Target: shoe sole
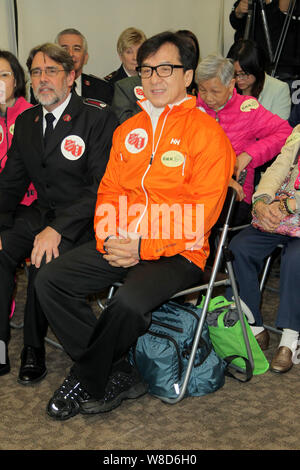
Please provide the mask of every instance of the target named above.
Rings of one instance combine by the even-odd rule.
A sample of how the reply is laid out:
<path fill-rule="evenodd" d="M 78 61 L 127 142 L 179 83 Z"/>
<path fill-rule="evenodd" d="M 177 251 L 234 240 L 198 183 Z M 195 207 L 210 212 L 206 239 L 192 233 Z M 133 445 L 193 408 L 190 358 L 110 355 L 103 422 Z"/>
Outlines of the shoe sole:
<path fill-rule="evenodd" d="M 11 369 L 10 366 L 6 366 L 8 367 L 3 367 L 1 371 L 0 372 L 0 376 L 3 376 L 9 373 Z"/>
<path fill-rule="evenodd" d="M 30 385 L 34 385 L 38 383 L 44 379 L 47 374 L 48 371 L 46 369 L 45 372 L 39 377 L 33 380 L 28 381 L 22 380 L 19 377 L 17 380 L 18 383 L 25 386 Z"/>
<path fill-rule="evenodd" d="M 270 367 L 269 370 L 274 373 L 277 374 L 281 374 L 286 373 L 291 370 L 292 366 L 293 368 L 293 363 L 290 367 L 284 370 L 280 370 L 274 369 Z"/>
<path fill-rule="evenodd" d="M 116 408 L 121 404 L 123 400 L 128 399 L 135 399 L 147 393 L 148 389 L 148 385 L 142 383 L 138 383 L 140 384 L 136 384 L 129 389 L 124 391 L 118 395 L 115 399 L 109 402 L 104 403 L 99 403 L 97 402 L 88 404 L 80 404 L 80 408 L 79 412 L 82 414 L 94 414 L 103 413 L 111 411 Z"/>

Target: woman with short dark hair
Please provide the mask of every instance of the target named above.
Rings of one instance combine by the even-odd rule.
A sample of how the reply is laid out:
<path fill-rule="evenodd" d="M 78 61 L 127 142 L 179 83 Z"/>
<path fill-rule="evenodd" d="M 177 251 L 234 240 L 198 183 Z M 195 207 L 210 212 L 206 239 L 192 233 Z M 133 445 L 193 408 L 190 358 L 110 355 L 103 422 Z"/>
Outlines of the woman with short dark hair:
<path fill-rule="evenodd" d="M 238 93 L 255 97 L 264 107 L 273 113 L 284 119 L 288 119 L 290 115 L 291 105 L 290 91 L 288 84 L 271 76 L 266 73 L 267 61 L 265 53 L 261 47 L 252 40 L 238 40 L 231 48 L 227 56 L 233 60 L 235 72 L 236 86 Z"/>

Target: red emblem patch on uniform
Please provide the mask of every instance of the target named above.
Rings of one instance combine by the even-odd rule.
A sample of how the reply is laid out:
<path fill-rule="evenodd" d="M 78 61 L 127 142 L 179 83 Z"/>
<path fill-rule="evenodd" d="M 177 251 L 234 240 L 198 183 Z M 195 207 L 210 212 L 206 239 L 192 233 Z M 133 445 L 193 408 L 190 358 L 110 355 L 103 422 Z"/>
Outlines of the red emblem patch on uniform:
<path fill-rule="evenodd" d="M 67 114 L 63 116 L 63 120 L 66 122 L 69 122 L 71 120 L 71 116 L 68 114 Z"/>
<path fill-rule="evenodd" d="M 145 98 L 144 92 L 143 91 L 143 87 L 141 86 L 136 86 L 134 89 L 134 93 L 137 98 L 140 99 Z"/>
<path fill-rule="evenodd" d="M 86 80 L 85 79 L 84 83 L 86 86 L 90 86 L 90 81 Z"/>
<path fill-rule="evenodd" d="M 71 153 L 74 157 L 80 157 L 82 153 L 82 146 L 78 145 L 74 140 L 68 139 L 67 139 L 65 143 L 64 148 L 66 151 Z"/>
<path fill-rule="evenodd" d="M 85 150 L 85 144 L 82 138 L 78 136 L 74 135 L 70 135 L 63 140 L 61 146 L 61 150 L 64 157 L 70 160 L 75 160 L 80 158 L 83 154 Z"/>

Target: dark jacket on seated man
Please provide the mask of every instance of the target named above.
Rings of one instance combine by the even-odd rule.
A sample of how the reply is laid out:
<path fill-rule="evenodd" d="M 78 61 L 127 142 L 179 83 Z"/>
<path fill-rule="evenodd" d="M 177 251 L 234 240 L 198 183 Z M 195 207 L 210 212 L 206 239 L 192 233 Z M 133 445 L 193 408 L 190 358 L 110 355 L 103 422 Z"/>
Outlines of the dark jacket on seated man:
<path fill-rule="evenodd" d="M 111 105 L 113 97 L 113 90 L 111 86 L 104 80 L 94 75 L 82 73 L 79 78 L 81 77 L 81 96 L 84 98 L 88 98 L 97 100 L 106 104 Z M 35 98 L 31 87 L 30 90 L 30 102 L 33 104 L 38 104 Z M 77 90 L 76 82 L 74 82 L 73 91 L 75 90 L 78 95 L 78 88 Z"/>

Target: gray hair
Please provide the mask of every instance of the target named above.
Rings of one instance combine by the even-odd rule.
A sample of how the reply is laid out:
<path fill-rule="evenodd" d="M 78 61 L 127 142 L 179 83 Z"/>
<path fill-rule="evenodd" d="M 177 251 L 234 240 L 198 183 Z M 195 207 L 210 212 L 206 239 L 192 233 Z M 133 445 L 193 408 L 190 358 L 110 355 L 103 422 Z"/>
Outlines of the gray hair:
<path fill-rule="evenodd" d="M 69 34 L 76 35 L 80 36 L 83 42 L 83 46 L 85 54 L 88 50 L 88 44 L 86 39 L 84 35 L 78 30 L 74 28 L 68 28 L 58 33 L 55 39 L 55 43 L 58 44 L 59 44 L 59 38 L 63 35 Z"/>
<path fill-rule="evenodd" d="M 233 62 L 229 59 L 225 58 L 220 55 L 214 54 L 210 54 L 200 62 L 198 69 L 198 75 L 199 83 L 213 78 L 219 78 L 223 85 L 228 86 L 230 82 L 234 77 L 234 69 Z"/>

